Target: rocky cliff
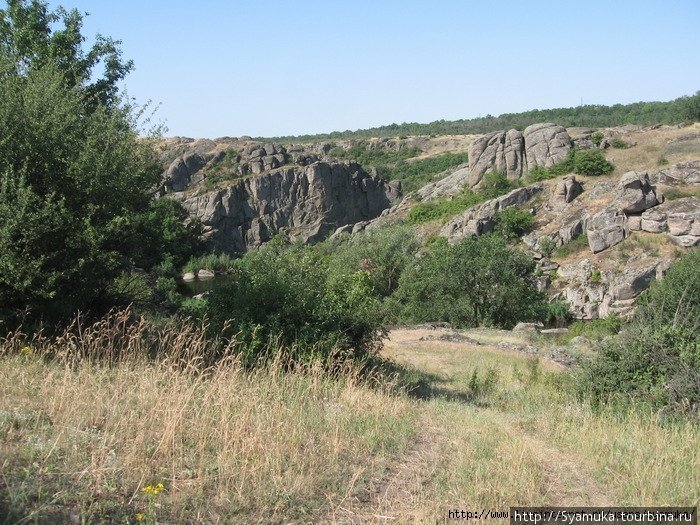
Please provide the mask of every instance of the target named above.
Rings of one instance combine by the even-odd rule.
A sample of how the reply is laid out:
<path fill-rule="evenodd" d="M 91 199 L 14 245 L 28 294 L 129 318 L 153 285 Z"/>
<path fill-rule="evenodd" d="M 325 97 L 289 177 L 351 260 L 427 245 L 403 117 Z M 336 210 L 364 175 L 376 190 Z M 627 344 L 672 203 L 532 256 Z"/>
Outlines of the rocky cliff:
<path fill-rule="evenodd" d="M 309 147 L 263 144 L 247 140 L 230 139 L 217 141 L 196 141 L 179 144 L 180 150 L 172 146 L 164 152 L 164 159 L 174 151 L 180 154 L 173 158 L 163 175 L 162 193 L 181 202 L 191 215 L 201 220 L 210 249 L 230 254 L 240 254 L 269 240 L 277 233 L 286 233 L 290 238 L 310 242 L 319 241 L 342 225 L 370 220 L 380 215 L 400 193 L 398 184 L 389 184 L 369 174 L 355 162 L 342 162 L 326 157 L 327 147 L 317 145 Z"/>

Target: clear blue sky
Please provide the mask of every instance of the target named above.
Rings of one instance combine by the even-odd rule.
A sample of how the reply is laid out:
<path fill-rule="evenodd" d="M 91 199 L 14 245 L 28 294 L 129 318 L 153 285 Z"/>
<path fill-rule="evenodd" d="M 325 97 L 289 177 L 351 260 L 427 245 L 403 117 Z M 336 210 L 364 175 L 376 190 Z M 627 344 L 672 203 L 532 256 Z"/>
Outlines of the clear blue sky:
<path fill-rule="evenodd" d="M 123 40 L 124 56 L 134 60 L 136 69 L 125 82 L 129 94 L 142 102 L 150 100 L 161 105 L 156 116 L 168 126 L 168 134 L 197 137 L 286 135 L 364 128 L 383 124 L 469 118 L 483 115 L 593 103 L 608 104 L 670 99 L 700 91 L 700 0 L 462 1 L 363 0 L 351 1 L 316 0 L 202 1 L 160 0 L 53 0 L 49 3 L 88 12 L 84 34 L 100 33 Z"/>

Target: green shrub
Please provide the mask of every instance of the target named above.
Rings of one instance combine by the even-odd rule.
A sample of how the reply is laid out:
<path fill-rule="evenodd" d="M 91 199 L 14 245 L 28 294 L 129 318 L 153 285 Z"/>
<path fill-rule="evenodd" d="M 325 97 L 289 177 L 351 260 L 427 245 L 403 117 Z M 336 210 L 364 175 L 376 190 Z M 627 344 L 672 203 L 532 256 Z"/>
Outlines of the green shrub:
<path fill-rule="evenodd" d="M 599 131 L 595 132 L 591 135 L 591 141 L 596 145 L 594 146 L 599 147 L 604 137 L 603 133 Z"/>
<path fill-rule="evenodd" d="M 574 153 L 574 172 L 578 174 L 590 176 L 597 176 L 606 175 L 610 173 L 614 170 L 614 166 L 606 160 L 602 151 L 595 149 L 589 150 L 576 150 Z"/>
<path fill-rule="evenodd" d="M 614 137 L 609 141 L 611 146 L 612 147 L 616 149 L 626 149 L 630 147 L 631 147 L 631 145 L 618 137 Z"/>
<path fill-rule="evenodd" d="M 562 300 L 548 302 L 546 310 L 545 321 L 549 324 L 553 324 L 557 326 L 563 326 L 571 317 L 571 315 L 568 304 Z"/>
<path fill-rule="evenodd" d="M 489 172 L 484 175 L 480 184 L 479 194 L 483 196 L 486 199 L 496 198 L 509 192 L 519 187 L 519 183 L 515 180 L 508 179 L 505 173 L 499 172 Z"/>
<path fill-rule="evenodd" d="M 555 173 L 542 166 L 535 166 L 527 172 L 526 178 L 528 182 L 532 183 L 541 181 L 551 179 L 557 176 Z"/>
<path fill-rule="evenodd" d="M 373 294 L 369 271 L 349 269 L 338 273 L 330 271 L 329 258 L 322 248 L 299 245 L 288 246 L 279 237 L 256 252 L 250 252 L 237 261 L 225 284 L 211 291 L 203 308 L 210 322 L 211 333 L 236 340 L 245 364 L 251 366 L 270 357 L 280 347 L 287 348 L 293 362 L 317 357 L 329 361 L 339 354 L 361 357 L 372 353 L 378 349 L 381 333 L 378 314 L 380 303 Z"/>
<path fill-rule="evenodd" d="M 516 208 L 510 208 L 497 212 L 494 217 L 495 224 L 494 231 L 506 238 L 511 239 L 519 237 L 531 230 L 534 225 L 534 217 L 529 213 L 523 210 Z"/>
<path fill-rule="evenodd" d="M 548 236 L 544 236 L 539 238 L 537 243 L 538 249 L 540 253 L 547 257 L 551 257 L 557 247 L 555 242 Z"/>
<path fill-rule="evenodd" d="M 391 301 L 399 321 L 412 323 L 416 322 L 447 321 L 456 326 L 493 325 L 510 328 L 519 321 L 540 320 L 545 314 L 546 305 L 543 295 L 536 291 L 533 272 L 534 264 L 531 258 L 511 248 L 500 235 L 487 235 L 476 238 L 468 238 L 455 245 L 433 242 L 429 252 L 404 271 L 399 281 L 399 286 Z"/>
<path fill-rule="evenodd" d="M 584 364 L 580 373 L 580 391 L 591 398 L 596 404 L 622 400 L 635 400 L 660 409 L 697 415 L 700 399 L 700 295 L 700 252 L 696 251 L 679 259 L 668 271 L 664 279 L 653 283 L 647 291 L 640 296 L 634 321 L 617 338 L 603 345 L 598 355 Z"/>

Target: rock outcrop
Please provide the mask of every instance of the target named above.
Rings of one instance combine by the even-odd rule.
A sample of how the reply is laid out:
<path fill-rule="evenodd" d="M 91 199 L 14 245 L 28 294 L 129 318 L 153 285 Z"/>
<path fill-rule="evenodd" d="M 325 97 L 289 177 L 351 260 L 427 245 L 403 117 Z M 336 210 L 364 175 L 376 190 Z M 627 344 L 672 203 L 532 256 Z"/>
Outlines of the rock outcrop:
<path fill-rule="evenodd" d="M 572 142 L 565 128 L 551 123 L 529 125 L 523 132 L 517 130 L 501 131 L 482 136 L 474 141 L 469 149 L 470 168 L 468 182 L 470 186 L 477 186 L 485 173 L 493 171 L 503 171 L 509 179 L 519 179 L 535 166 L 549 167 L 565 159 L 572 146 Z"/>
<path fill-rule="evenodd" d="M 700 199 L 689 197 L 667 202 L 650 210 L 645 211 L 641 216 L 641 229 L 648 232 L 657 233 L 665 232 L 673 242 L 684 247 L 691 247 L 700 244 Z"/>
<path fill-rule="evenodd" d="M 503 196 L 490 200 L 469 209 L 449 221 L 442 229 L 440 234 L 448 238 L 448 242 L 455 243 L 469 236 L 479 236 L 493 231 L 495 224 L 495 217 L 497 212 L 511 207 L 520 206 L 524 204 L 543 189 L 542 183 L 516 189 Z"/>
<path fill-rule="evenodd" d="M 655 187 L 651 185 L 647 172 L 636 172 L 632 171 L 623 174 L 619 182 L 616 197 L 613 206 L 627 215 L 641 212 L 658 204 L 664 200 L 657 192 Z"/>
<path fill-rule="evenodd" d="M 571 202 L 579 195 L 583 192 L 583 186 L 576 180 L 575 176 L 566 176 L 558 183 L 551 200 L 552 205 L 556 208 L 562 208 L 567 204 Z"/>
<path fill-rule="evenodd" d="M 648 173 L 628 172 L 622 176 L 615 190 L 615 197 L 610 205 L 594 215 L 586 224 L 586 231 L 590 248 L 593 253 L 597 253 L 617 244 L 626 238 L 631 231 L 638 230 L 640 221 L 644 222 L 637 214 L 658 205 L 663 199 L 662 195 L 650 183 Z"/>
<path fill-rule="evenodd" d="M 205 237 L 213 249 L 231 254 L 242 253 L 267 241 L 277 232 L 286 232 L 291 238 L 311 242 L 318 241 L 344 224 L 366 221 L 380 215 L 390 204 L 390 188 L 382 181 L 368 174 L 356 163 L 316 162 L 308 166 L 283 168 L 257 176 L 236 180 L 226 187 L 200 195 L 175 194 L 171 196 L 180 200 L 191 215 L 199 218 L 204 226 Z"/>
<path fill-rule="evenodd" d="M 662 170 L 653 177 L 653 182 L 657 184 L 671 185 L 700 184 L 700 159 L 676 164 Z"/>

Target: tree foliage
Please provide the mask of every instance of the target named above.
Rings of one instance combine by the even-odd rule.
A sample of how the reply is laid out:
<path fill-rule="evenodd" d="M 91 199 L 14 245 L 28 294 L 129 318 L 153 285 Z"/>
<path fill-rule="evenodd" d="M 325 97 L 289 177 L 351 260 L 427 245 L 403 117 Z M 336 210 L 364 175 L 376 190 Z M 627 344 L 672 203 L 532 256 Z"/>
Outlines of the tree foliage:
<path fill-rule="evenodd" d="M 133 62 L 122 60 L 120 42 L 98 34 L 93 45 L 87 52 L 82 48 L 85 38 L 82 34 L 83 15 L 75 9 L 68 11 L 61 7 L 53 11 L 49 10 L 46 3 L 40 0 L 7 0 L 7 8 L 0 11 L 0 51 L 13 62 L 16 75 L 25 76 L 51 65 L 60 73 L 64 85 L 69 88 L 79 88 L 84 96 L 84 102 L 94 109 L 99 106 L 108 107 L 116 105 L 118 101 L 118 84 L 133 68 Z M 103 68 L 102 76 L 98 75 L 95 70 L 101 64 Z M 55 25 L 62 25 L 58 30 Z"/>
<path fill-rule="evenodd" d="M 371 277 L 368 271 L 337 267 L 332 271 L 328 254 L 318 247 L 299 245 L 288 245 L 277 237 L 258 251 L 249 253 L 237 260 L 226 284 L 212 291 L 206 302 L 205 311 L 214 332 L 236 340 L 243 350 L 244 363 L 251 365 L 277 351 L 279 346 L 288 349 L 293 360 L 303 360 L 313 356 L 329 360 L 338 353 L 360 357 L 372 353 L 378 349 L 381 334 L 378 313 L 379 303 L 373 292 Z"/>
<path fill-rule="evenodd" d="M 546 307 L 543 296 L 536 291 L 534 280 L 534 264 L 531 258 L 509 247 L 503 237 L 495 234 L 466 239 L 455 245 L 449 245 L 445 242 L 434 242 L 429 252 L 403 273 L 393 300 L 400 321 L 411 322 L 447 321 L 457 326 L 491 325 L 509 328 L 519 321 L 539 319 L 545 315 Z"/>
<path fill-rule="evenodd" d="M 186 260 L 184 252 L 191 247 L 195 229 L 174 224 L 182 219 L 174 204 L 153 203 L 153 192 L 159 181 L 161 169 L 149 140 L 137 136 L 134 110 L 117 99 L 117 83 L 130 67 L 120 61 L 117 42 L 98 38 L 95 48 L 82 52 L 81 17 L 76 11 L 49 12 L 43 2 L 10 1 L 0 17 L 0 189 L 0 316 L 8 325 L 24 320 L 60 321 L 76 311 L 104 309 L 109 282 L 123 271 L 136 265 L 149 268 L 171 252 Z M 102 60 L 105 64 L 105 77 L 93 79 L 93 67 Z M 52 29 L 59 20 L 65 25 L 62 29 Z"/>

